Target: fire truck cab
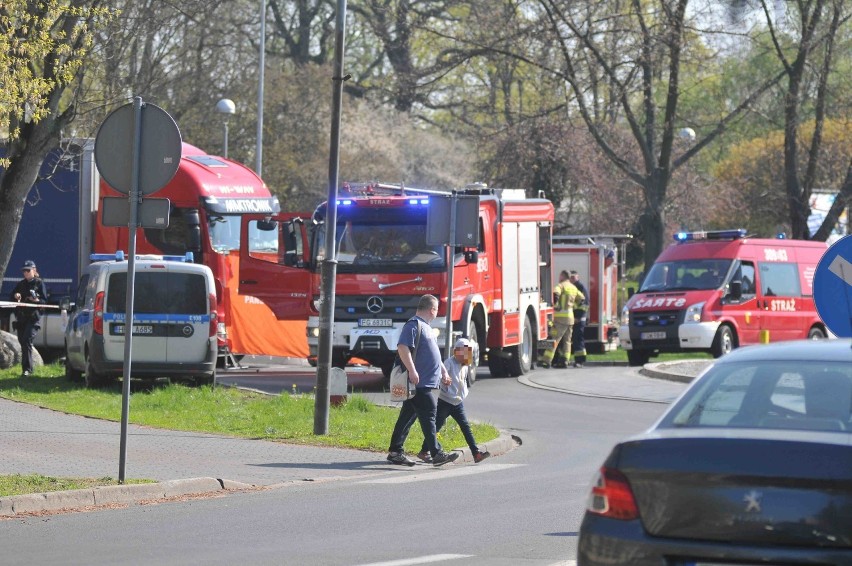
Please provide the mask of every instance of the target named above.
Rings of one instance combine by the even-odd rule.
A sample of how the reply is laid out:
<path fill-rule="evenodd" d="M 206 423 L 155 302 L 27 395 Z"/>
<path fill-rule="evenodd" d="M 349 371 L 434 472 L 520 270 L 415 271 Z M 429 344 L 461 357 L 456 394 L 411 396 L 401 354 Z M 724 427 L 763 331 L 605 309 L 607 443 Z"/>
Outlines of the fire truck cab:
<path fill-rule="evenodd" d="M 532 369 L 540 341 L 547 338 L 552 286 L 551 241 L 553 206 L 547 199 L 526 199 L 523 192 L 477 187 L 456 193 L 479 195 L 479 242 L 475 248 L 455 248 L 450 256 L 449 246 L 427 244 L 426 237 L 430 199 L 449 194 L 376 184 L 363 186 L 345 185 L 336 204 L 336 239 L 334 247 L 337 264 L 332 345 L 332 364 L 343 368 L 352 357 L 362 359 L 390 374 L 401 327 L 415 313 L 419 297 L 429 293 L 439 298 L 439 315 L 431 324 L 441 346 L 448 331 L 474 341 L 474 369 L 486 361 L 493 376 L 520 375 Z M 307 319 L 309 361 L 317 361 L 319 330 L 320 270 L 325 254 L 327 203 L 323 203 L 311 214 L 248 215 L 244 218 L 240 265 L 240 291 L 262 299 L 280 319 Z M 448 309 L 448 262 L 453 265 L 453 307 Z M 267 234 L 261 240 L 251 239 L 250 234 Z"/>
<path fill-rule="evenodd" d="M 646 364 L 650 357 L 662 352 L 708 352 L 717 358 L 739 346 L 769 341 L 824 338 L 829 334 L 815 309 L 813 297 L 813 277 L 819 260 L 828 247 L 825 242 L 778 239 L 748 238 L 744 229 L 709 232 L 677 233 L 674 237 L 676 242 L 660 255 L 644 279 L 638 292 L 630 298 L 623 309 L 619 338 L 621 347 L 627 350 L 629 363 L 634 366 Z"/>

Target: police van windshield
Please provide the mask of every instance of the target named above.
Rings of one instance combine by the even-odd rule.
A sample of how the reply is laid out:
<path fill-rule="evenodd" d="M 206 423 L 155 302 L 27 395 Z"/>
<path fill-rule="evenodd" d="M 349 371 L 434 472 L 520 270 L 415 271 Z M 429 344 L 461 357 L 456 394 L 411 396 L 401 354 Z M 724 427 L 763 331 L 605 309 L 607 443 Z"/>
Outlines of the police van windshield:
<path fill-rule="evenodd" d="M 360 272 L 364 273 L 387 272 L 441 271 L 445 269 L 444 247 L 440 245 L 428 245 L 425 238 L 426 230 L 425 223 L 416 223 L 406 219 L 388 219 L 378 222 L 374 219 L 341 218 L 337 225 L 336 240 L 338 270 L 342 272 Z M 323 259 L 325 247 L 325 230 L 321 227 L 317 232 L 316 260 L 318 266 Z"/>
<path fill-rule="evenodd" d="M 639 292 L 654 291 L 678 291 L 701 290 L 712 290 L 720 288 L 725 280 L 732 263 L 731 259 L 692 259 L 669 262 L 659 262 L 654 264 L 642 284 Z"/>

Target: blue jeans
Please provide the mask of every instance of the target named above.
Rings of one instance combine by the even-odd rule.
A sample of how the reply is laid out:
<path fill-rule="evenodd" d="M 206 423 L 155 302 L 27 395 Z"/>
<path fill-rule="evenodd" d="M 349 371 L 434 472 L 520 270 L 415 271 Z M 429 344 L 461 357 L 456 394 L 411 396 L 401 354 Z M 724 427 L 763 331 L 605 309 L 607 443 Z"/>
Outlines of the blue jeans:
<path fill-rule="evenodd" d="M 436 431 L 436 402 L 430 389 L 417 388 L 415 396 L 403 402 L 399 415 L 392 434 L 389 452 L 401 452 L 409 431 L 415 420 L 419 420 L 424 439 L 423 449 L 429 451 L 432 456 L 436 455 L 440 450 L 437 444 Z"/>
<path fill-rule="evenodd" d="M 440 431 L 449 416 L 452 416 L 457 423 L 473 455 L 480 453 L 465 413 L 463 401 L 456 405 L 447 402 L 439 398 L 437 403 L 436 420 L 436 431 Z M 420 452 L 427 450 L 425 441 Z M 440 443 L 436 441 L 437 448 L 441 449 Z"/>

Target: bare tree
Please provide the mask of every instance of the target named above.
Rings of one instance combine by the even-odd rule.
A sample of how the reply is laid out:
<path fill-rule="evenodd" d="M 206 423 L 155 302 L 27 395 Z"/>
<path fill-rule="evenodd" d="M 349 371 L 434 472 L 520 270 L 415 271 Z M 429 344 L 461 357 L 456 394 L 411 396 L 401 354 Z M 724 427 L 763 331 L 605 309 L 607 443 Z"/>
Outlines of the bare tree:
<path fill-rule="evenodd" d="M 790 32 L 797 32 L 798 36 L 794 38 L 785 37 L 765 0 L 760 0 L 760 6 L 764 14 L 774 50 L 783 68 L 786 84 L 784 103 L 784 185 L 787 197 L 792 238 L 809 239 L 811 235 L 808 224 L 810 213 L 810 200 L 818 178 L 818 166 L 823 156 L 823 131 L 830 99 L 840 93 L 833 93 L 829 85 L 829 79 L 835 66 L 835 40 L 841 27 L 846 25 L 852 15 L 846 2 L 839 0 L 797 0 L 791 2 L 793 15 L 799 18 L 795 25 L 783 26 Z M 837 188 L 837 196 L 832 207 L 813 238 L 825 241 L 837 222 L 839 215 L 852 201 L 852 158 L 850 158 L 844 181 Z M 801 148 L 801 125 L 812 116 L 815 123 L 809 146 Z M 848 90 L 848 82 L 840 87 L 841 91 Z"/>
<path fill-rule="evenodd" d="M 672 174 L 722 133 L 728 125 L 762 94 L 780 79 L 780 75 L 755 80 L 754 89 L 744 99 L 724 101 L 727 108 L 722 118 L 705 126 L 695 143 L 679 150 L 676 141 L 681 125 L 691 123 L 692 117 L 680 115 L 681 77 L 685 55 L 689 54 L 695 33 L 687 19 L 687 0 L 627 1 L 623 3 L 596 2 L 578 3 L 562 0 L 538 0 L 548 35 L 559 47 L 561 67 L 548 67 L 549 71 L 564 79 L 573 93 L 572 103 L 603 153 L 630 182 L 641 189 L 644 199 L 644 210 L 636 225 L 645 242 L 644 264 L 649 267 L 662 250 L 667 228 L 667 208 Z M 630 132 L 634 148 L 628 153 L 620 153 L 611 142 L 613 128 L 623 128 Z M 632 159 L 633 149 L 640 159 Z"/>

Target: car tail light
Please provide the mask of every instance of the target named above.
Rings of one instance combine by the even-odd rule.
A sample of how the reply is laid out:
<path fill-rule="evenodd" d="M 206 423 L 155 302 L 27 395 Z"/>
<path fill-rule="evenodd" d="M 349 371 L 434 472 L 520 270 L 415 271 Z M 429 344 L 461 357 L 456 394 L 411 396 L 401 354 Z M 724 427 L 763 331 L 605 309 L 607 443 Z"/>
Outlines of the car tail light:
<path fill-rule="evenodd" d="M 210 313 L 209 332 L 209 337 L 214 337 L 217 335 L 218 325 L 218 316 L 216 295 L 213 293 L 209 293 L 209 309 Z"/>
<path fill-rule="evenodd" d="M 639 514 L 634 496 L 626 476 L 617 470 L 606 467 L 602 467 L 598 473 L 588 501 L 587 510 L 592 513 L 620 520 L 633 520 L 638 518 Z"/>
<path fill-rule="evenodd" d="M 103 335 L 104 313 L 104 292 L 102 291 L 96 294 L 94 304 L 93 326 L 93 330 L 96 334 Z"/>

